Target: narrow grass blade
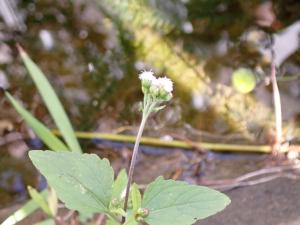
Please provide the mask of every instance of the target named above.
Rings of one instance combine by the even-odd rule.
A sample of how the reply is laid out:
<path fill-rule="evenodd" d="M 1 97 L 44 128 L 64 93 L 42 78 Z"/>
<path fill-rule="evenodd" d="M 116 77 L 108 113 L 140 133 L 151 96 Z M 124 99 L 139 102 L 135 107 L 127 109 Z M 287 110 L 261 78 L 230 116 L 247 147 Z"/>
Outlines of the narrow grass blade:
<path fill-rule="evenodd" d="M 82 152 L 81 148 L 75 136 L 74 131 L 65 111 L 62 105 L 46 77 L 40 69 L 30 58 L 24 50 L 20 47 L 18 47 L 21 57 L 29 73 L 40 93 L 44 102 L 46 105 L 56 125 L 61 132 L 64 139 L 71 150 L 78 152 Z"/>
<path fill-rule="evenodd" d="M 48 192 L 48 197 L 47 201 L 51 212 L 53 216 L 57 215 L 58 207 L 58 200 L 55 190 L 52 188 L 50 188 Z"/>
<path fill-rule="evenodd" d="M 11 215 L 4 221 L 0 224 L 3 225 L 14 225 L 22 220 L 28 216 L 32 213 L 39 208 L 38 204 L 32 200 L 30 200 L 19 209 Z M 45 190 L 40 193 L 44 196 L 47 196 L 47 190 Z"/>
<path fill-rule="evenodd" d="M 51 217 L 54 216 L 51 211 L 46 200 L 42 195 L 41 193 L 40 193 L 34 188 L 30 186 L 27 187 L 28 191 L 28 192 L 32 200 L 34 200 L 43 211 Z"/>
<path fill-rule="evenodd" d="M 22 117 L 38 136 L 51 150 L 56 151 L 68 151 L 68 149 L 62 141 L 58 138 L 45 126 L 33 116 L 12 96 L 7 92 L 5 93 L 7 97 L 16 110 Z"/>

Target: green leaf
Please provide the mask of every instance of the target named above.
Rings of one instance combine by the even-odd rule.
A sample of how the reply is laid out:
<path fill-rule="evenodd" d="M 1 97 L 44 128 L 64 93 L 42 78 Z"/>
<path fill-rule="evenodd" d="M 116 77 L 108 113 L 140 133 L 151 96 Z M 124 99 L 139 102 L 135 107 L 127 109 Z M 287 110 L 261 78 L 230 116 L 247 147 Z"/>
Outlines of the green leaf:
<path fill-rule="evenodd" d="M 124 224 L 125 225 L 138 225 L 137 218 L 139 218 L 138 214 L 137 216 L 137 211 L 141 208 L 142 200 L 141 194 L 136 183 L 134 183 L 131 185 L 130 194 L 130 200 L 132 204 L 132 210 L 128 210 L 126 220 Z"/>
<path fill-rule="evenodd" d="M 125 192 L 128 180 L 127 174 L 125 169 L 122 169 L 119 173 L 116 179 L 113 184 L 112 193 L 112 199 L 122 200 L 122 196 L 124 193 L 123 199 L 125 196 Z"/>
<path fill-rule="evenodd" d="M 169 180 L 165 180 L 161 177 L 158 177 L 155 181 L 149 184 L 145 191 L 142 203 L 142 208 L 147 208 L 149 211 L 149 215 L 144 220 L 150 225 L 189 225 L 194 224 L 197 220 L 205 218 L 214 214 L 222 210 L 230 203 L 230 199 L 225 195 L 212 189 L 202 186 L 190 185 L 184 182 Z"/>
<path fill-rule="evenodd" d="M 133 209 L 134 213 L 135 212 L 141 207 L 141 200 L 142 202 L 141 194 L 138 188 L 138 185 L 135 183 L 131 185 L 131 197 Z"/>
<path fill-rule="evenodd" d="M 125 169 L 122 169 L 119 173 L 116 179 L 113 184 L 112 189 L 112 196 L 109 208 L 110 213 L 117 215 L 127 216 L 126 215 L 126 213 L 123 208 L 124 208 L 124 204 L 125 192 L 127 184 L 128 178 Z"/>
<path fill-rule="evenodd" d="M 19 46 L 19 51 L 22 59 L 29 73 L 40 93 L 44 102 L 46 105 L 56 125 L 61 132 L 64 139 L 71 150 L 78 152 L 82 152 L 81 148 L 75 135 L 74 131 L 65 111 L 62 105 L 46 77 L 40 69 L 30 58 L 24 50 Z"/>
<path fill-rule="evenodd" d="M 110 208 L 109 212 L 110 210 L 110 214 L 111 213 L 115 215 L 116 213 L 116 215 L 120 215 L 126 217 L 126 213 L 123 208 L 119 208 L 121 207 L 117 208 Z"/>
<path fill-rule="evenodd" d="M 33 200 L 29 200 L 29 201 L 7 218 L 6 220 L 1 223 L 1 225 L 14 225 L 22 220 L 28 216 L 39 208 L 38 204 L 34 201 Z M 48 192 L 49 191 L 45 190 L 41 192 L 42 196 L 47 196 Z"/>
<path fill-rule="evenodd" d="M 105 159 L 100 159 L 96 154 L 82 154 L 75 152 L 62 152 L 42 151 L 36 150 L 38 151 L 30 151 L 29 156 L 33 163 L 46 178 L 49 184 L 56 192 L 59 199 L 64 202 L 67 208 L 77 210 L 84 213 L 95 213 L 108 212 L 108 209 L 111 198 L 112 188 L 114 173 L 112 168 L 109 163 L 109 161 Z"/>
<path fill-rule="evenodd" d="M 53 215 L 50 209 L 46 200 L 42 195 L 41 193 L 40 193 L 35 189 L 30 186 L 27 187 L 30 196 L 38 205 L 44 212 L 50 216 L 54 216 Z"/>
<path fill-rule="evenodd" d="M 107 223 L 106 221 L 106 225 L 120 225 L 120 223 L 117 223 L 117 222 L 113 220 L 108 218 Z"/>
<path fill-rule="evenodd" d="M 11 96 L 7 91 L 5 94 L 18 113 L 19 113 L 26 122 L 33 130 L 44 143 L 51 149 L 55 151 L 68 151 L 68 149 L 63 143 L 60 139 L 59 139 L 45 126 L 33 116 L 25 109 L 24 109 L 22 105 L 15 100 L 13 96 Z"/>
<path fill-rule="evenodd" d="M 239 92 L 244 93 L 248 93 L 252 91 L 255 87 L 256 85 L 256 81 L 255 76 L 251 70 L 244 68 L 240 68 L 233 72 L 232 77 L 232 83 L 233 85 Z"/>
<path fill-rule="evenodd" d="M 52 219 L 47 219 L 43 221 L 35 224 L 33 225 L 55 225 L 55 221 Z"/>

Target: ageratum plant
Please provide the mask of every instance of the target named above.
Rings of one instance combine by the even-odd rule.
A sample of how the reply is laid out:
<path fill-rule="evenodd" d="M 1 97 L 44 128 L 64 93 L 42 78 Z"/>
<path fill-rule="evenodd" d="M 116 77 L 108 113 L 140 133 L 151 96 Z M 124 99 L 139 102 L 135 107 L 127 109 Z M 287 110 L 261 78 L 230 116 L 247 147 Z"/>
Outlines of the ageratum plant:
<path fill-rule="evenodd" d="M 144 71 L 139 76 L 144 96 L 142 104 L 142 118 L 140 127 L 137 135 L 128 176 L 125 170 L 121 170 L 116 178 L 112 167 L 107 159 L 102 159 L 94 154 L 83 154 L 78 143 L 71 125 L 55 93 L 42 72 L 21 48 L 19 49 L 22 58 L 29 72 L 40 92 L 52 117 L 62 133 L 66 144 L 52 134 L 50 130 L 41 123 L 26 110 L 10 95 L 6 93 L 9 100 L 24 119 L 52 151 L 31 150 L 29 156 L 35 166 L 46 178 L 51 189 L 55 191 L 59 199 L 64 203 L 66 207 L 86 215 L 97 213 L 104 213 L 107 217 L 107 225 L 137 225 L 142 223 L 152 225 L 190 225 L 201 219 L 208 217 L 222 210 L 230 203 L 230 199 L 225 195 L 215 190 L 203 186 L 191 185 L 183 181 L 166 180 L 162 177 L 157 178 L 147 186 L 142 194 L 137 184 L 132 181 L 140 141 L 145 124 L 150 115 L 164 108 L 166 104 L 172 97 L 173 85 L 171 80 L 165 77 L 156 78 L 152 71 Z M 32 199 L 51 217 L 55 219 L 56 211 L 52 210 L 49 203 L 45 202 L 44 193 L 40 194 L 30 189 Z M 1 224 L 14 224 L 24 218 L 33 208 L 33 203 L 28 203 Z"/>
<path fill-rule="evenodd" d="M 86 213 L 104 213 L 108 218 L 107 224 L 114 225 L 120 224 L 129 225 L 137 225 L 142 222 L 152 225 L 190 225 L 199 220 L 214 214 L 224 209 L 230 202 L 229 198 L 223 194 L 219 192 L 203 186 L 190 185 L 182 181 L 166 180 L 161 176 L 147 186 L 142 196 L 137 184 L 132 183 L 132 179 L 140 141 L 144 127 L 149 116 L 165 107 L 165 103 L 169 101 L 172 97 L 173 85 L 171 80 L 165 77 L 156 78 L 152 71 L 143 71 L 140 76 L 144 98 L 142 105 L 142 118 L 140 127 L 137 135 L 128 176 L 123 170 L 114 181 L 114 172 L 107 159 L 100 159 L 96 154 L 83 154 L 72 152 L 31 151 L 29 155 L 33 163 L 46 178 L 49 184 L 57 193 L 59 199 L 64 202 L 67 208 Z"/>

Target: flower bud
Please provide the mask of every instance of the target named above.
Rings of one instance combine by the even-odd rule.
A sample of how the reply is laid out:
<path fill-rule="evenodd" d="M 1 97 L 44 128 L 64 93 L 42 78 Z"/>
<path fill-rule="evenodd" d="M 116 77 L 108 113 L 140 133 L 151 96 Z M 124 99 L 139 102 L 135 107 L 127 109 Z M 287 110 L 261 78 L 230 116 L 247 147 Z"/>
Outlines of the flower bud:
<path fill-rule="evenodd" d="M 134 219 L 139 223 L 140 223 L 144 222 L 144 218 L 140 216 L 138 216 Z"/>
<path fill-rule="evenodd" d="M 167 96 L 168 92 L 167 92 L 162 88 L 160 88 L 159 93 L 159 98 L 163 99 Z"/>
<path fill-rule="evenodd" d="M 112 208 L 116 208 L 120 206 L 121 206 L 122 201 L 121 200 L 117 198 L 113 198 L 110 203 L 110 205 Z"/>
<path fill-rule="evenodd" d="M 151 80 L 142 80 L 142 87 L 146 89 L 149 89 L 151 85 L 152 81 L 151 83 Z"/>
<path fill-rule="evenodd" d="M 151 96 L 155 99 L 155 98 L 159 97 L 160 90 L 156 85 L 152 85 L 150 88 L 149 92 Z"/>
<path fill-rule="evenodd" d="M 161 77 L 157 79 L 159 86 L 163 89 L 164 89 L 165 92 L 170 93 L 173 91 L 173 83 L 169 78 L 165 77 Z"/>
<path fill-rule="evenodd" d="M 136 221 L 140 223 L 140 222 L 144 222 L 144 218 L 146 218 L 149 214 L 149 209 L 145 208 L 139 208 L 136 213 L 135 217 Z"/>
<path fill-rule="evenodd" d="M 165 101 L 170 101 L 172 98 L 173 97 L 172 93 L 168 93 L 165 97 Z"/>
<path fill-rule="evenodd" d="M 137 211 L 137 215 L 142 217 L 143 218 L 147 217 L 149 214 L 149 209 L 145 208 L 139 208 Z"/>

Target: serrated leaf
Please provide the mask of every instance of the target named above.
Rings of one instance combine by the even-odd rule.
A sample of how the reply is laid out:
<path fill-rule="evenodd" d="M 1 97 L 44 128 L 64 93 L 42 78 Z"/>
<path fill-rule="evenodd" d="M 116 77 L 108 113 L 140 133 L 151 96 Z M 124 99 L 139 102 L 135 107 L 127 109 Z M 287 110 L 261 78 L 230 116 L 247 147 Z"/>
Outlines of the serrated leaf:
<path fill-rule="evenodd" d="M 42 151 L 36 150 L 38 151 L 30 151 L 29 156 L 33 163 L 46 178 L 49 184 L 56 192 L 59 199 L 64 202 L 67 208 L 77 210 L 84 213 L 95 213 L 108 212 L 109 203 L 111 199 L 112 186 L 114 173 L 112 168 L 109 163 L 109 161 L 105 159 L 100 159 L 96 154 L 82 154 L 74 152 L 60 152 Z"/>
<path fill-rule="evenodd" d="M 5 94 L 18 113 L 20 114 L 25 121 L 33 130 L 42 141 L 51 149 L 55 151 L 68 151 L 68 149 L 63 142 L 59 139 L 45 126 L 33 116 L 12 96 L 7 92 Z"/>
<path fill-rule="evenodd" d="M 20 47 L 18 47 L 21 57 L 29 73 L 40 93 L 44 102 L 46 105 L 56 125 L 61 132 L 64 139 L 69 147 L 73 151 L 82 152 L 81 148 L 75 135 L 74 131 L 67 115 L 62 105 L 49 82 L 46 77 L 40 69 L 31 59 L 24 50 Z"/>
<path fill-rule="evenodd" d="M 149 214 L 144 220 L 150 225 L 190 225 L 196 222 L 197 220 L 205 218 L 214 214 L 222 210 L 230 203 L 230 199 L 225 195 L 212 189 L 202 186 L 190 185 L 184 182 L 171 180 L 165 180 L 161 177 L 159 177 L 146 188 L 142 202 L 142 208 L 146 208 L 149 209 Z"/>
<path fill-rule="evenodd" d="M 130 191 L 132 203 L 134 213 L 135 212 L 141 207 L 141 203 L 142 199 L 141 194 L 138 188 L 138 185 L 135 183 L 131 185 L 131 191 Z"/>
<path fill-rule="evenodd" d="M 116 179 L 113 184 L 112 193 L 112 199 L 119 199 L 119 200 L 125 197 L 125 192 L 128 180 L 127 174 L 125 169 L 122 169 L 119 173 Z"/>
<path fill-rule="evenodd" d="M 37 191 L 37 190 L 30 186 L 27 187 L 30 196 L 39 206 L 44 212 L 50 216 L 54 216 L 53 215 L 50 209 L 46 200 L 42 195 L 42 194 Z"/>

